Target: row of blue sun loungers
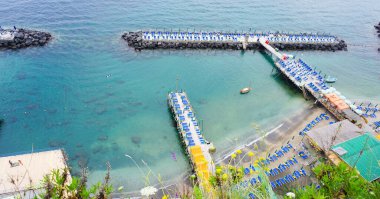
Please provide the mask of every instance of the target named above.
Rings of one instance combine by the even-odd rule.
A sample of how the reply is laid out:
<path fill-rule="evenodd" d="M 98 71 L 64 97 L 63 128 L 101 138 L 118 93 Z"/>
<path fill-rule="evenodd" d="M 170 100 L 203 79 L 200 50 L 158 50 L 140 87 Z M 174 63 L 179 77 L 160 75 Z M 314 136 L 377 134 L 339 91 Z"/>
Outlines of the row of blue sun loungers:
<path fill-rule="evenodd" d="M 196 133 L 201 144 L 206 144 L 206 142 L 203 137 L 199 128 L 198 127 L 198 123 L 195 117 L 193 111 L 192 113 L 191 108 L 186 96 L 182 95 L 180 99 L 178 99 L 175 93 L 171 93 L 171 99 L 173 103 L 173 105 L 175 109 L 176 114 L 177 114 L 180 121 L 179 122 L 181 125 L 181 130 L 185 132 L 185 138 L 188 142 L 188 146 L 195 146 L 195 142 L 193 138 L 192 134 L 190 131 L 190 125 L 192 125 L 196 126 Z M 182 104 L 186 105 L 185 106 L 184 110 L 181 110 L 181 108 L 178 100 L 181 100 Z M 191 118 L 191 123 L 188 123 L 184 122 L 187 115 L 187 117 Z M 185 110 L 187 113 L 185 117 Z"/>
<path fill-rule="evenodd" d="M 304 169 L 299 170 L 301 171 L 294 171 L 293 174 L 289 174 L 282 178 L 279 178 L 275 180 L 270 182 L 271 185 L 273 189 L 284 186 L 286 184 L 291 183 L 299 179 L 300 177 L 308 175 Z"/>
<path fill-rule="evenodd" d="M 238 41 L 239 38 L 243 39 L 248 36 L 249 41 L 257 42 L 257 38 L 262 37 L 268 37 L 268 41 L 275 42 L 287 43 L 285 42 L 293 43 L 297 42 L 306 43 L 329 43 L 338 42 L 337 38 L 332 36 L 314 35 L 290 34 L 272 35 L 274 34 L 255 34 L 249 33 L 251 34 L 229 33 L 219 33 L 211 32 L 207 33 L 203 32 L 202 33 L 182 32 L 163 32 L 159 31 L 157 32 L 154 31 L 150 32 L 143 32 L 143 39 L 152 40 L 176 40 L 199 41 Z"/>
<path fill-rule="evenodd" d="M 299 154 L 300 157 L 305 160 L 306 159 L 309 157 L 304 151 L 300 151 Z"/>
<path fill-rule="evenodd" d="M 326 121 L 330 119 L 330 118 L 326 113 L 322 113 L 322 114 L 319 115 L 321 116 L 318 116 L 312 121 L 308 124 L 306 126 L 300 133 L 299 131 L 299 135 L 305 135 L 305 133 L 309 131 L 320 122 L 324 120 L 326 120 Z"/>
<path fill-rule="evenodd" d="M 270 165 L 269 164 L 276 161 L 281 157 L 285 155 L 285 153 L 289 152 L 289 148 L 290 149 L 294 147 L 289 143 L 286 145 L 281 147 L 281 149 L 277 151 L 277 149 L 273 155 L 269 154 L 267 158 L 266 159 L 261 161 L 260 164 L 266 165 Z"/>
<path fill-rule="evenodd" d="M 269 173 L 267 170 L 266 173 L 269 176 L 275 176 L 286 171 L 288 169 L 294 166 L 298 163 L 297 159 L 294 157 L 288 160 L 284 163 L 280 163 L 278 167 L 274 168 L 269 170 Z"/>
<path fill-rule="evenodd" d="M 239 186 L 245 188 L 251 185 L 252 186 L 256 185 L 258 183 L 262 182 L 262 180 L 260 176 L 257 176 L 257 179 L 256 177 L 252 177 L 250 180 L 246 180 L 242 182 L 238 185 L 241 185 Z"/>
<path fill-rule="evenodd" d="M 294 60 L 281 60 L 278 62 L 283 70 L 287 75 L 288 76 L 294 78 L 297 85 L 301 85 L 306 84 L 312 93 L 317 93 L 321 91 L 322 90 L 327 90 L 329 87 L 325 84 L 325 80 L 324 79 L 317 71 L 313 69 L 308 65 L 300 59 L 298 61 Z"/>

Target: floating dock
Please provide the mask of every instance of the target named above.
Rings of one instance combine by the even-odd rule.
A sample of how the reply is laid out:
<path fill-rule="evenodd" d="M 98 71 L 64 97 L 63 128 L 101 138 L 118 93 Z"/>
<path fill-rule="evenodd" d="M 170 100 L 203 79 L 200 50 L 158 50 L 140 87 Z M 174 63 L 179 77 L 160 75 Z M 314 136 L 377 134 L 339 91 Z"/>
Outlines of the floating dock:
<path fill-rule="evenodd" d="M 362 112 L 349 100 L 334 88 L 329 86 L 325 84 L 325 79 L 314 69 L 302 60 L 300 59 L 294 59 L 293 56 L 287 55 L 281 53 L 275 49 L 270 45 L 270 42 L 267 38 L 263 37 L 259 39 L 260 44 L 275 56 L 277 60 L 275 63 L 276 68 L 289 80 L 303 92 L 305 99 L 310 95 L 312 96 L 334 115 L 337 119 L 342 120 L 347 119 L 352 122 L 360 126 L 365 122 L 361 116 Z"/>
<path fill-rule="evenodd" d="M 335 36 L 327 34 L 307 33 L 282 33 L 278 32 L 258 33 L 235 33 L 209 32 L 159 31 L 139 31 L 137 32 L 131 32 L 123 34 L 122 38 L 128 42 L 128 45 L 138 50 L 145 49 L 155 49 L 159 48 L 170 49 L 188 49 L 186 48 L 201 49 L 209 48 L 216 49 L 231 49 L 242 50 L 259 49 L 260 47 L 259 38 L 265 37 L 276 47 L 280 49 L 295 50 L 327 50 L 331 51 L 340 50 L 346 50 L 347 46 L 344 41 L 339 39 Z"/>
<path fill-rule="evenodd" d="M 170 92 L 168 95 L 168 103 L 169 107 L 172 112 L 173 117 L 177 124 L 178 132 L 186 151 L 190 159 L 191 164 L 197 176 L 199 182 L 202 188 L 206 189 L 209 185 L 209 179 L 211 175 L 215 173 L 215 166 L 210 153 L 214 149 L 211 143 L 207 142 L 204 138 L 201 132 L 201 129 L 198 122 L 196 118 L 192 107 L 185 92 Z"/>

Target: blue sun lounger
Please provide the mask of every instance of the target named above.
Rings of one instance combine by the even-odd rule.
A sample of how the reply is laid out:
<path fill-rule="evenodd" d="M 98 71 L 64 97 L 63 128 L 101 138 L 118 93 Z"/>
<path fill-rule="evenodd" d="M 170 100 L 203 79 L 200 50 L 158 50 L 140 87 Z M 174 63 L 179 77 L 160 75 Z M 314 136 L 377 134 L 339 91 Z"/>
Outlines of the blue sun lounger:
<path fill-rule="evenodd" d="M 276 182 L 276 183 L 280 188 L 282 185 L 282 184 L 280 180 L 278 179 L 274 181 Z"/>
<path fill-rule="evenodd" d="M 251 170 L 256 171 L 256 169 L 254 168 L 255 167 L 250 164 L 250 169 L 253 169 Z"/>
<path fill-rule="evenodd" d="M 257 182 L 255 178 L 252 178 L 250 181 L 250 182 L 252 186 L 256 184 Z"/>
<path fill-rule="evenodd" d="M 272 189 L 275 189 L 277 187 L 275 182 L 271 181 L 270 183 L 272 187 Z"/>
<path fill-rule="evenodd" d="M 294 180 L 293 176 L 289 174 L 285 176 L 284 179 L 285 179 L 289 182 L 293 182 Z"/>
<path fill-rule="evenodd" d="M 250 199 L 255 199 L 255 197 L 253 193 L 249 193 L 249 195 L 248 195 Z"/>
<path fill-rule="evenodd" d="M 250 173 L 250 172 L 249 168 L 245 168 L 244 171 L 244 172 L 245 175 L 249 175 Z"/>
<path fill-rule="evenodd" d="M 294 171 L 293 175 L 297 178 L 297 179 L 301 177 L 301 175 L 299 171 Z"/>
<path fill-rule="evenodd" d="M 307 174 L 305 170 L 303 169 L 300 170 L 303 176 L 306 176 Z"/>

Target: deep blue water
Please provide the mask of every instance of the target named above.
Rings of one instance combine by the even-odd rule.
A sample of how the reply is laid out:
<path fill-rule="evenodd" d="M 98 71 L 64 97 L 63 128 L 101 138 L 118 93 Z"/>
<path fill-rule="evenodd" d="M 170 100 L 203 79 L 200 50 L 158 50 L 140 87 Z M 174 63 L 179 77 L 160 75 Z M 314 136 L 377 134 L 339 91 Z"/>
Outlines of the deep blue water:
<path fill-rule="evenodd" d="M 380 53 L 376 52 L 380 45 L 373 25 L 380 21 L 380 1 L 373 0 L 363 1 L 310 1 L 254 1 L 250 0 L 228 1 L 177 1 L 152 1 L 136 0 L 122 1 L 110 0 L 106 1 L 42 0 L 1 0 L 0 5 L 0 25 L 4 27 L 17 26 L 49 31 L 54 35 L 54 40 L 45 47 L 0 52 L 0 114 L 6 123 L 0 131 L 0 153 L 9 153 L 55 146 L 65 148 L 69 156 L 69 163 L 74 173 L 78 172 L 79 163 L 89 166 L 91 181 L 99 180 L 105 172 L 105 161 L 110 161 L 112 168 L 112 179 L 116 185 L 124 185 L 128 191 L 141 187 L 144 181 L 133 163 L 123 155 L 128 153 L 142 166 L 141 158 L 166 180 L 184 173 L 188 168 L 187 158 L 182 155 L 178 139 L 166 103 L 166 93 L 174 88 L 179 77 L 179 87 L 186 90 L 199 118 L 204 121 L 205 137 L 215 144 L 219 153 L 232 145 L 235 139 L 240 143 L 245 142 L 245 136 L 259 136 L 252 126 L 257 123 L 264 129 L 270 129 L 281 123 L 282 118 L 309 104 L 302 99 L 302 95 L 271 75 L 272 66 L 267 57 L 260 53 L 249 52 L 200 50 L 167 51 L 163 50 L 137 52 L 127 47 L 120 37 L 123 32 L 149 28 L 159 28 L 237 31 L 252 29 L 262 31 L 329 32 L 345 40 L 349 44 L 347 52 L 291 52 L 326 73 L 338 77 L 336 88 L 349 98 L 380 100 Z M 252 94 L 243 97 L 237 92 L 252 81 L 254 89 Z M 177 161 L 171 159 L 171 151 L 176 153 Z"/>

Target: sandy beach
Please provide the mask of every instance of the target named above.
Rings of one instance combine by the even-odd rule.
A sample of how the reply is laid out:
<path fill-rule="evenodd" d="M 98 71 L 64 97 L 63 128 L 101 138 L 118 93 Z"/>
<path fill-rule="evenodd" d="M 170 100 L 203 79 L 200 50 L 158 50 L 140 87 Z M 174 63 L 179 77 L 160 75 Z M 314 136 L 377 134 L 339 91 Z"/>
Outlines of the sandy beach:
<path fill-rule="evenodd" d="M 336 120 L 332 115 L 328 113 L 326 109 L 320 106 L 311 104 L 310 106 L 302 110 L 294 115 L 290 116 L 280 123 L 280 125 L 273 129 L 265 133 L 265 135 L 252 141 L 248 144 L 239 146 L 229 154 L 220 159 L 215 162 L 222 165 L 229 164 L 231 159 L 230 155 L 236 152 L 239 148 L 242 152 L 235 160 L 236 165 L 242 166 L 245 168 L 249 168 L 250 164 L 254 165 L 254 161 L 261 157 L 266 158 L 270 154 L 274 154 L 275 151 L 280 149 L 288 143 L 292 144 L 293 148 L 287 153 L 276 161 L 268 165 L 269 170 L 273 168 L 293 157 L 296 157 L 299 163 L 289 170 L 274 177 L 268 178 L 272 181 L 280 177 L 290 174 L 295 170 L 300 170 L 302 167 L 306 172 L 308 177 L 302 177 L 295 182 L 275 190 L 276 192 L 281 193 L 297 186 L 304 186 L 314 182 L 310 176 L 311 172 L 309 165 L 316 160 L 317 155 L 310 150 L 310 158 L 303 160 L 298 156 L 298 152 L 305 149 L 302 147 L 310 147 L 307 142 L 302 142 L 303 136 L 299 136 L 299 132 L 303 130 L 309 123 L 324 113 L 330 118 L 327 120 L 323 120 L 312 128 L 316 128 L 324 126 L 329 124 L 329 122 L 335 122 Z M 251 151 L 255 153 L 253 157 L 248 157 L 246 154 Z M 253 176 L 247 175 L 244 177 L 248 180 Z"/>

